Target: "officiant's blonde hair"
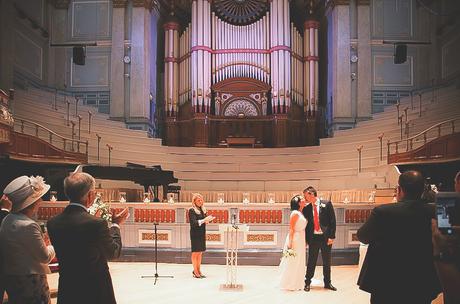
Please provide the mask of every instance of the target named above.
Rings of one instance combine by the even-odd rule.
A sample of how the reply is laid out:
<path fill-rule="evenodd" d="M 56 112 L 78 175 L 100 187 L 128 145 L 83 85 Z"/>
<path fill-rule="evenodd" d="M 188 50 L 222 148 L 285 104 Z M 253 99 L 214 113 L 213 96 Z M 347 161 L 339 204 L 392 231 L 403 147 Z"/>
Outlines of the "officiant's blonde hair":
<path fill-rule="evenodd" d="M 199 193 L 194 193 L 192 197 L 192 207 L 194 210 L 196 214 L 200 214 L 202 211 L 205 215 L 206 213 L 206 209 L 203 204 L 201 207 L 201 212 L 200 209 L 196 204 L 196 200 L 199 198 L 202 198 L 200 199 L 204 200 L 203 196 Z"/>

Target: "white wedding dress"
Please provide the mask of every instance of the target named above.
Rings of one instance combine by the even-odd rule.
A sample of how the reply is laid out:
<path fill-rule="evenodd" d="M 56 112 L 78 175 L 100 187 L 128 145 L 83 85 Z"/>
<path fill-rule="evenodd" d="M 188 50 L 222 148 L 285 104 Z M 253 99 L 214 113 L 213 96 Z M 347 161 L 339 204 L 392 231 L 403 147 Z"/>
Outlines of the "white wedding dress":
<path fill-rule="evenodd" d="M 307 220 L 299 210 L 292 211 L 290 216 L 291 218 L 295 214 L 299 215 L 298 219 L 295 225 L 295 231 L 293 237 L 292 248 L 296 253 L 295 257 L 282 257 L 279 267 L 281 272 L 280 285 L 281 289 L 288 290 L 302 290 L 304 287 L 304 283 L 306 263 L 306 254 L 305 231 Z M 283 247 L 283 251 L 287 249 L 289 239 L 289 235 L 288 233 L 285 243 Z"/>

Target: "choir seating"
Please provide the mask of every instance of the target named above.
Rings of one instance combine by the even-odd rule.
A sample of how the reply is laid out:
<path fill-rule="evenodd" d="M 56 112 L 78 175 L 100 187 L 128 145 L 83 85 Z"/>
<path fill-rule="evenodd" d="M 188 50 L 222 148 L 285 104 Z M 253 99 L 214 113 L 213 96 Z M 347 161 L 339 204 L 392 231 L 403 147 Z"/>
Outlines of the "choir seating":
<path fill-rule="evenodd" d="M 24 117 L 42 124 L 62 135 L 72 138 L 72 125 L 74 138 L 89 141 L 89 163 L 104 164 L 111 164 L 120 165 L 128 161 L 148 165 L 161 165 L 164 170 L 173 170 L 182 189 L 181 200 L 187 200 L 191 196 L 186 193 L 201 192 L 209 193 L 209 200 L 214 200 L 217 193 L 224 192 L 233 201 L 240 202 L 242 193 L 249 192 L 255 201 L 265 201 L 268 193 L 275 193 L 276 201 L 285 201 L 294 193 L 300 191 L 308 185 L 312 185 L 323 191 L 341 191 L 359 188 L 364 194 L 354 197 L 351 193 L 348 200 L 367 201 L 369 193 L 376 187 L 380 189 L 393 187 L 396 183 L 397 173 L 393 166 L 387 164 L 387 141 L 400 140 L 402 131 L 403 137 L 414 135 L 439 122 L 460 116 L 459 102 L 460 90 L 454 85 L 436 89 L 435 101 L 430 90 L 421 95 L 422 107 L 420 111 L 418 95 L 401 100 L 400 105 L 386 108 L 384 112 L 375 114 L 371 120 L 358 122 L 355 129 L 336 131 L 333 137 L 321 139 L 320 146 L 260 149 L 244 148 L 230 148 L 222 149 L 187 147 L 171 147 L 163 146 L 160 139 L 149 138 L 146 132 L 126 129 L 124 123 L 109 120 L 109 115 L 97 113 L 95 108 L 79 104 L 77 110 L 72 97 L 52 93 L 34 88 L 17 91 L 14 105 L 15 115 L 19 118 Z M 346 194 L 330 194 L 333 200 L 344 201 Z M 362 144 L 360 169 L 357 148 Z M 402 118 L 402 128 L 398 121 L 398 113 Z M 381 148 L 379 136 L 383 139 Z"/>

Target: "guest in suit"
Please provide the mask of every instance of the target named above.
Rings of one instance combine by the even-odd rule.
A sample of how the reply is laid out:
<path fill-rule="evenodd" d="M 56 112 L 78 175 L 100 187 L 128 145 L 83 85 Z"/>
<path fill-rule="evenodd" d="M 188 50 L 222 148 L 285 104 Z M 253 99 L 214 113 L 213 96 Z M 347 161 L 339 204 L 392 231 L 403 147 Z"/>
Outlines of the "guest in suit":
<path fill-rule="evenodd" d="M 434 266 L 431 226 L 431 220 L 434 216 L 434 208 L 420 200 L 424 189 L 424 180 L 422 175 L 415 171 L 408 171 L 399 176 L 397 191 L 397 203 L 382 205 L 374 208 L 369 218 L 357 232 L 358 238 L 362 243 L 369 244 L 368 250 L 357 282 L 361 289 L 371 293 L 371 304 L 388 303 L 430 303 L 440 293 L 440 287 Z"/>
<path fill-rule="evenodd" d="M 321 200 L 317 197 L 317 192 L 314 187 L 310 186 L 303 191 L 304 197 L 309 204 L 304 208 L 303 212 L 308 221 L 306 229 L 306 241 L 308 248 L 308 261 L 305 279 L 305 285 L 304 290 L 308 292 L 310 288 L 311 281 L 314 275 L 319 251 L 321 250 L 323 265 L 323 276 L 324 288 L 335 291 L 337 290 L 331 283 L 331 251 L 333 242 L 335 238 L 336 226 L 336 221 L 334 209 L 331 201 Z"/>
<path fill-rule="evenodd" d="M 442 288 L 444 296 L 444 304 L 456 303 L 460 303 L 460 289 L 458 288 L 460 285 L 460 225 L 458 225 L 458 219 L 455 219 L 455 216 L 451 216 L 450 219 L 453 231 L 452 234 L 444 234 L 438 229 L 437 220 L 432 219 L 432 232 L 433 254 L 435 265 Z M 458 171 L 454 179 L 454 184 L 455 192 L 460 193 L 460 171 Z M 459 214 L 458 208 L 456 212 L 452 212 L 455 214 Z"/>
<path fill-rule="evenodd" d="M 203 196 L 200 194 L 194 194 L 192 198 L 192 208 L 189 209 L 190 235 L 191 241 L 191 259 L 193 267 L 192 275 L 196 278 L 206 278 L 201 272 L 201 268 L 202 254 L 206 249 L 205 234 L 206 236 L 206 225 L 214 219 L 212 215 L 207 216 L 207 211 L 203 204 L 204 204 Z"/>
<path fill-rule="evenodd" d="M 21 176 L 12 181 L 3 191 L 12 204 L 11 213 L 4 219 L 0 229 L 0 251 L 2 258 L 2 274 L 9 299 L 9 303 L 45 304 L 50 303 L 50 293 L 46 274 L 50 272 L 48 263 L 56 256 L 52 245 L 47 244 L 39 226 L 33 219 L 36 215 L 44 194 L 49 190 L 50 186 L 44 183 L 43 177 L 33 177 Z"/>
<path fill-rule="evenodd" d="M 460 170 L 456 175 L 454 179 L 454 186 L 455 192 L 456 192 L 460 193 Z"/>
<path fill-rule="evenodd" d="M 11 202 L 6 195 L 3 195 L 0 200 L 0 226 L 6 216 L 10 213 L 12 207 L 12 203 Z"/>
<path fill-rule="evenodd" d="M 47 226 L 51 241 L 55 247 L 59 265 L 59 279 L 58 304 L 88 303 L 95 304 L 112 304 L 116 303 L 112 282 L 107 262 L 120 256 L 122 246 L 119 227 L 129 215 L 126 209 L 117 215 L 113 215 L 111 228 L 105 220 L 91 215 L 87 212 L 87 208 L 92 205 L 95 198 L 95 180 L 91 175 L 84 173 L 73 173 L 64 180 L 64 192 L 69 199 L 70 203 L 61 214 L 49 220 Z"/>

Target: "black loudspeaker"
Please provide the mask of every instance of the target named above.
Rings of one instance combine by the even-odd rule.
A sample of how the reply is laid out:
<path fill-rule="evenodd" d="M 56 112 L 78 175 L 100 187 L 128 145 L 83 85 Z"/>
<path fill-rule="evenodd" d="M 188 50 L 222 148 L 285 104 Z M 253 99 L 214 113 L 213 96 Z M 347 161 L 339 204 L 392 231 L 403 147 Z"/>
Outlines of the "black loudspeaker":
<path fill-rule="evenodd" d="M 407 45 L 405 44 L 396 44 L 395 47 L 394 60 L 394 64 L 401 64 L 406 62 L 407 58 Z"/>
<path fill-rule="evenodd" d="M 85 47 L 81 47 L 73 47 L 73 63 L 77 65 L 85 65 L 86 50 Z"/>

